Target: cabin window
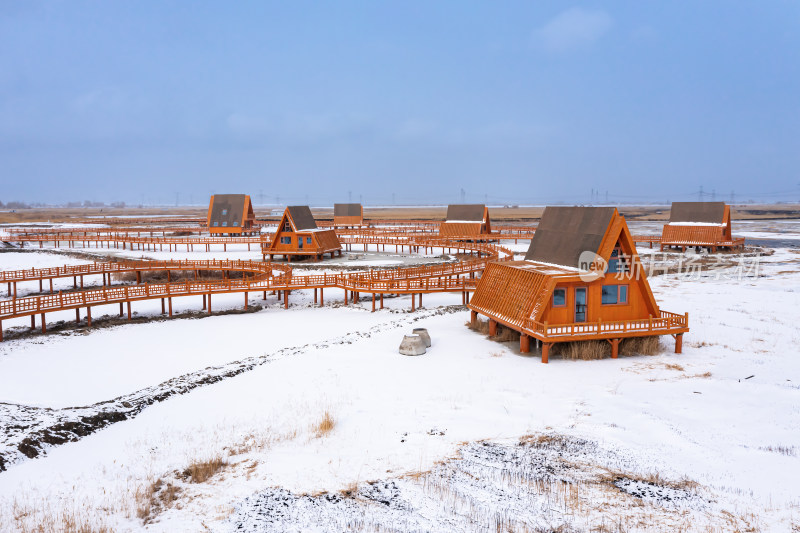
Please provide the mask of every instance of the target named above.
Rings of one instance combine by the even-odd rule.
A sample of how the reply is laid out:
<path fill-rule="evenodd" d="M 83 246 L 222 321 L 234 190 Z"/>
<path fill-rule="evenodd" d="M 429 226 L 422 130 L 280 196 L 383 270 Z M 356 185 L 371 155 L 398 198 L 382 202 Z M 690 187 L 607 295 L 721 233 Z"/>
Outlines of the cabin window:
<path fill-rule="evenodd" d="M 222 209 L 222 214 L 221 212 L 222 216 L 228 215 L 227 214 L 228 210 L 226 209 Z"/>
<path fill-rule="evenodd" d="M 281 237 L 281 241 L 280 239 L 281 244 L 291 244 L 291 237 Z"/>
<path fill-rule="evenodd" d="M 602 288 L 601 304 L 605 305 L 626 304 L 628 300 L 628 295 L 627 293 L 628 285 L 604 285 Z"/>
<path fill-rule="evenodd" d="M 223 221 L 222 225 L 223 227 L 227 227 L 228 224 L 227 221 Z"/>
<path fill-rule="evenodd" d="M 629 258 L 625 256 L 618 244 L 612 252 L 608 262 L 607 273 L 622 273 L 629 272 L 630 268 Z"/>
<path fill-rule="evenodd" d="M 287 221 L 284 226 L 283 232 L 292 232 L 292 229 L 290 223 Z"/>
<path fill-rule="evenodd" d="M 306 243 L 308 244 L 312 244 L 312 237 L 307 237 L 306 239 Z"/>
<path fill-rule="evenodd" d="M 214 227 L 218 227 L 219 226 L 219 222 L 217 221 L 216 220 L 213 224 Z"/>
<path fill-rule="evenodd" d="M 553 295 L 553 307 L 566 307 L 566 289 L 561 288 L 559 289 L 555 289 Z"/>

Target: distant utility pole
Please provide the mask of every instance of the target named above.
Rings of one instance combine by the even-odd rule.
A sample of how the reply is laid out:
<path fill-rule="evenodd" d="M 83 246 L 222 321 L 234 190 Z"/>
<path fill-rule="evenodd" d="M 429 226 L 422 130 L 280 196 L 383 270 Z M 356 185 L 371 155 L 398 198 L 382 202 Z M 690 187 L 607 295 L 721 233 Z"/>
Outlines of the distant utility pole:
<path fill-rule="evenodd" d="M 699 190 L 698 197 L 698 201 L 702 201 L 704 193 L 703 190 L 703 186 L 701 185 Z"/>
<path fill-rule="evenodd" d="M 735 202 L 735 193 L 732 189 L 730 196 L 730 204 L 734 204 Z"/>
<path fill-rule="evenodd" d="M 594 200 L 594 189 L 593 187 L 590 191 L 590 202 L 588 203 L 592 204 Z"/>
<path fill-rule="evenodd" d="M 605 203 L 608 204 L 608 192 L 606 189 L 605 194 Z"/>
<path fill-rule="evenodd" d="M 465 191 L 462 187 L 460 190 L 461 204 L 465 203 Z"/>
<path fill-rule="evenodd" d="M 348 190 L 348 202 L 351 203 L 352 203 L 352 191 L 350 190 Z"/>
<path fill-rule="evenodd" d="M 258 193 L 259 201 L 259 205 L 263 205 L 264 203 L 264 198 L 263 189 L 259 189 L 259 195 Z"/>
<path fill-rule="evenodd" d="M 360 193 L 359 195 L 359 203 L 362 204 L 363 204 L 363 197 Z"/>
<path fill-rule="evenodd" d="M 715 201 L 715 189 L 712 189 L 711 198 L 712 201 Z"/>

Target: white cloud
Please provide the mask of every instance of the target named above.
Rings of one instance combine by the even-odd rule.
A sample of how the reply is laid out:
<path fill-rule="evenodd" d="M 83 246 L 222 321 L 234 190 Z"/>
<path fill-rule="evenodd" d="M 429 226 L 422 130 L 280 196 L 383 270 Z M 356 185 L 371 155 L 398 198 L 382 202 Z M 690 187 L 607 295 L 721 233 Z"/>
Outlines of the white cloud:
<path fill-rule="evenodd" d="M 562 12 L 536 31 L 535 36 L 537 42 L 546 49 L 555 52 L 563 52 L 587 47 L 598 40 L 610 30 L 613 25 L 613 18 L 603 10 L 592 10 L 575 7 Z"/>

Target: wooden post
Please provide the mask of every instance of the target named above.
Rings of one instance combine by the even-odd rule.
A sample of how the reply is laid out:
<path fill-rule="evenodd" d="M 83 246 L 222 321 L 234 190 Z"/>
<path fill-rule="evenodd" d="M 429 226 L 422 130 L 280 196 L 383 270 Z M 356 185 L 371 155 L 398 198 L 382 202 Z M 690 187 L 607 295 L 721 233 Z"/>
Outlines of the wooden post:
<path fill-rule="evenodd" d="M 344 304 L 345 306 L 348 305 L 348 292 L 350 292 L 346 289 L 345 288 L 344 297 Z"/>
<path fill-rule="evenodd" d="M 489 336 L 496 336 L 497 334 L 497 322 L 493 319 L 489 318 Z"/>
<path fill-rule="evenodd" d="M 376 306 L 376 295 L 373 291 L 372 296 L 372 312 L 375 312 Z"/>
<path fill-rule="evenodd" d="M 209 292 L 207 296 L 207 310 L 209 315 L 211 315 L 212 311 L 211 302 L 211 293 Z"/>
<path fill-rule="evenodd" d="M 80 322 L 80 319 L 79 308 L 76 308 L 75 310 L 76 318 L 76 322 Z"/>
<path fill-rule="evenodd" d="M 161 298 L 161 313 L 162 315 L 165 314 L 165 299 L 163 298 Z"/>
<path fill-rule="evenodd" d="M 324 288 L 321 287 L 320 290 L 320 300 L 319 304 L 321 308 L 324 304 Z"/>
<path fill-rule="evenodd" d="M 46 333 L 46 326 L 45 313 L 41 313 L 42 332 L 42 333 Z"/>
<path fill-rule="evenodd" d="M 412 312 L 415 311 L 415 293 L 411 293 L 411 310 Z"/>
<path fill-rule="evenodd" d="M 675 353 L 677 354 L 681 354 L 682 352 L 682 337 L 683 335 L 684 334 L 680 333 L 675 336 Z"/>
<path fill-rule="evenodd" d="M 123 315 L 123 302 L 120 302 L 119 305 L 119 316 L 122 317 Z"/>
<path fill-rule="evenodd" d="M 318 300 L 317 293 L 317 288 L 314 288 L 314 303 L 316 304 Z"/>
<path fill-rule="evenodd" d="M 203 294 L 203 305 L 202 309 L 205 310 L 206 310 L 207 306 L 206 300 L 206 296 L 207 295 Z"/>
<path fill-rule="evenodd" d="M 91 307 L 89 306 L 87 306 L 87 326 L 90 327 L 92 326 L 92 320 L 91 311 Z"/>
<path fill-rule="evenodd" d="M 612 348 L 612 352 L 611 357 L 615 359 L 618 358 L 618 354 L 619 348 L 620 339 L 613 339 L 609 342 L 611 342 Z"/>
<path fill-rule="evenodd" d="M 530 351 L 530 337 L 527 335 L 523 333 L 520 337 L 520 352 L 523 353 L 529 353 Z"/>
<path fill-rule="evenodd" d="M 35 329 L 35 314 L 32 314 L 31 317 L 31 324 L 30 329 L 33 330 Z"/>
<path fill-rule="evenodd" d="M 383 309 L 384 307 L 384 295 L 382 292 L 380 295 L 380 309 Z"/>
<path fill-rule="evenodd" d="M 248 308 L 248 292 L 244 292 L 244 309 L 247 310 Z"/>
<path fill-rule="evenodd" d="M 2 320 L 0 320 L 0 342 L 4 341 L 3 340 L 2 324 Z"/>
<path fill-rule="evenodd" d="M 545 364 L 549 362 L 549 353 L 550 343 L 544 342 L 543 341 L 541 350 L 542 356 L 541 362 Z"/>
<path fill-rule="evenodd" d="M 472 310 L 471 313 L 471 318 L 470 320 L 473 327 L 477 325 L 478 317 L 478 312 L 474 310 Z"/>
<path fill-rule="evenodd" d="M 419 306 L 421 309 L 422 305 L 422 301 L 423 293 L 419 293 Z"/>
<path fill-rule="evenodd" d="M 172 299 L 170 296 L 168 299 L 168 305 L 169 317 L 172 317 L 173 313 L 172 304 Z"/>
<path fill-rule="evenodd" d="M 287 309 L 288 309 L 289 303 L 289 292 L 291 291 L 285 290 L 284 293 L 284 308 Z"/>
<path fill-rule="evenodd" d="M 127 303 L 127 309 L 128 319 L 129 321 L 132 320 L 131 303 L 129 300 Z"/>

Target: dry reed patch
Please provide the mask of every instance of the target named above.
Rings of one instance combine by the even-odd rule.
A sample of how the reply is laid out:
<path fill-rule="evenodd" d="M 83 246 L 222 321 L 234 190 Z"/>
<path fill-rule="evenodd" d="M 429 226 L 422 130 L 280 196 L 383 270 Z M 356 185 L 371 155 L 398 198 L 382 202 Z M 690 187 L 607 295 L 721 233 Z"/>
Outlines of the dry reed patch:
<path fill-rule="evenodd" d="M 498 358 L 503 356 L 503 353 L 498 351 L 494 352 L 490 352 L 490 356 L 494 358 Z"/>
<path fill-rule="evenodd" d="M 179 497 L 183 490 L 172 483 L 159 478 L 155 481 L 136 491 L 134 497 L 136 504 L 136 515 L 145 525 L 151 522 L 161 513 L 170 508 Z"/>
<path fill-rule="evenodd" d="M 320 438 L 327 435 L 335 428 L 336 422 L 330 411 L 326 409 L 323 414 L 320 420 L 312 425 L 312 431 L 314 434 L 315 438 Z"/>
<path fill-rule="evenodd" d="M 553 348 L 554 355 L 560 355 L 563 359 L 576 360 L 595 360 L 611 356 L 611 348 L 610 344 L 603 340 L 599 341 L 582 341 L 561 343 L 557 343 Z"/>
<path fill-rule="evenodd" d="M 569 360 L 595 360 L 610 357 L 612 351 L 610 342 L 604 340 L 591 340 L 560 343 L 556 343 L 553 347 L 553 353 Z M 634 337 L 622 339 L 619 345 L 619 356 L 646 355 L 655 355 L 661 352 L 663 347 L 658 336 L 650 336 L 646 337 Z"/>
<path fill-rule="evenodd" d="M 11 522 L 6 522 L 6 517 L 0 516 L 0 530 L 5 531 L 13 531 L 21 533 L 112 533 L 112 529 L 98 516 L 90 517 L 86 510 L 82 512 L 65 507 L 58 509 L 54 509 L 47 504 L 43 506 L 29 507 L 21 505 L 15 500 L 12 505 L 11 513 L 12 517 Z"/>
<path fill-rule="evenodd" d="M 217 455 L 209 459 L 197 461 L 193 462 L 180 473 L 180 477 L 192 483 L 203 483 L 212 477 L 218 472 L 224 468 L 229 464 L 221 455 Z"/>
<path fill-rule="evenodd" d="M 684 367 L 678 364 L 665 364 L 665 368 L 669 370 L 675 370 L 681 372 L 685 371 Z"/>
<path fill-rule="evenodd" d="M 635 355 L 655 355 L 661 352 L 664 349 L 659 336 L 648 336 L 644 337 L 635 337 L 623 339 L 620 343 L 619 350 L 620 355 L 624 356 Z"/>
<path fill-rule="evenodd" d="M 261 451 L 266 450 L 279 443 L 295 439 L 298 434 L 298 430 L 294 429 L 288 432 L 277 434 L 262 434 L 250 433 L 242 438 L 239 442 L 223 448 L 229 456 L 233 456 L 242 455 L 254 451 Z"/>

